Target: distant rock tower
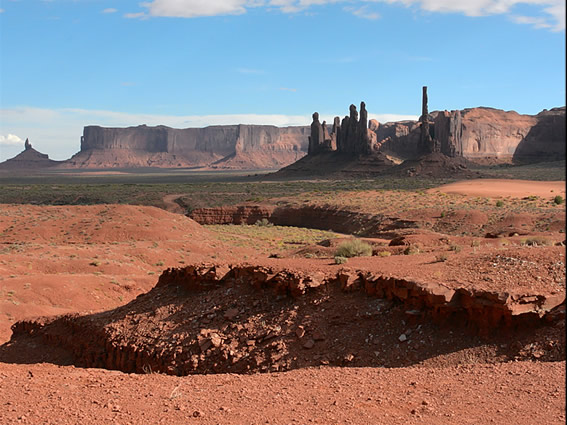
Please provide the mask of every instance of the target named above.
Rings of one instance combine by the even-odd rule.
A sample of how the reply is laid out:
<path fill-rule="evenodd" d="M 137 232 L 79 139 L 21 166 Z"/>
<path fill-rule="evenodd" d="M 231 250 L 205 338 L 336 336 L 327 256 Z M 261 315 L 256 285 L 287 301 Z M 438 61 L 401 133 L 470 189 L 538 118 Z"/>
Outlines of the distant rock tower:
<path fill-rule="evenodd" d="M 30 143 L 28 138 L 26 138 L 24 146 L 25 146 L 25 150 L 29 150 L 33 148 L 32 147 L 31 143 Z"/>
<path fill-rule="evenodd" d="M 434 152 L 440 152 L 440 147 L 438 142 L 432 137 L 431 132 L 429 120 L 428 105 L 427 86 L 423 86 L 422 103 L 422 113 L 420 118 L 421 126 L 421 131 L 419 144 L 418 149 L 421 154 L 426 154 Z"/>

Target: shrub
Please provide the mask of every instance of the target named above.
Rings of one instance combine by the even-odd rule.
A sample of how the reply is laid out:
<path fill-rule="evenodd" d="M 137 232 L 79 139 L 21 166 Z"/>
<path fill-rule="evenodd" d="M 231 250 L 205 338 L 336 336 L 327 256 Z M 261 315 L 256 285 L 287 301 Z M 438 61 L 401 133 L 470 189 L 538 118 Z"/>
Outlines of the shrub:
<path fill-rule="evenodd" d="M 447 254 L 443 253 L 441 254 L 440 254 L 436 257 L 436 261 L 439 262 L 443 262 L 447 261 L 448 257 Z"/>
<path fill-rule="evenodd" d="M 262 218 L 264 219 L 259 220 L 254 224 L 257 226 L 269 226 L 267 227 L 273 226 L 273 223 L 270 223 L 267 218 Z"/>
<path fill-rule="evenodd" d="M 387 257 L 391 255 L 391 252 L 387 251 L 380 251 L 382 252 L 378 252 L 378 256 L 383 257 Z"/>
<path fill-rule="evenodd" d="M 335 252 L 335 257 L 344 257 L 348 258 L 362 256 L 372 256 L 372 248 L 369 244 L 362 241 L 358 239 L 352 239 L 354 240 L 344 242 L 340 244 Z"/>
<path fill-rule="evenodd" d="M 563 204 L 564 202 L 564 198 L 562 196 L 558 195 L 554 197 L 553 202 L 557 205 Z"/>
<path fill-rule="evenodd" d="M 335 256 L 334 258 L 335 264 L 343 264 L 347 263 L 348 259 L 345 257 L 339 256 Z"/>
<path fill-rule="evenodd" d="M 502 200 L 498 200 L 496 203 L 496 207 L 502 207 L 504 206 L 504 202 Z"/>
<path fill-rule="evenodd" d="M 552 245 L 552 241 L 546 238 L 542 237 L 534 236 L 536 237 L 532 237 L 526 238 L 521 240 L 521 245 L 532 246 L 548 246 Z"/>
<path fill-rule="evenodd" d="M 462 250 L 462 247 L 458 245 L 451 245 L 450 248 L 450 250 L 458 253 L 459 252 Z"/>
<path fill-rule="evenodd" d="M 406 247 L 404 251 L 403 250 L 404 255 L 411 255 L 418 254 L 420 251 L 419 246 L 415 245 L 408 245 L 410 246 Z"/>

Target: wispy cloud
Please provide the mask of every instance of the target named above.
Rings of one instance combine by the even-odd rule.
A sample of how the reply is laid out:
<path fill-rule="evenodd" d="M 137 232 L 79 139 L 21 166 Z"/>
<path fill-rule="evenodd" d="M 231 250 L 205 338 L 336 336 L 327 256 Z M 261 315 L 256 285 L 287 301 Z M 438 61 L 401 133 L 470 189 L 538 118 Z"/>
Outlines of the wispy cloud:
<path fill-rule="evenodd" d="M 118 12 L 118 10 L 114 8 L 107 8 L 101 11 L 103 12 L 100 13 L 106 14 L 110 14 Z"/>
<path fill-rule="evenodd" d="M 136 83 L 127 81 L 126 81 L 119 83 L 122 85 L 120 86 L 127 87 L 131 87 L 136 85 Z"/>
<path fill-rule="evenodd" d="M 349 6 L 344 8 L 345 11 L 357 17 L 364 19 L 372 20 L 376 20 L 380 18 L 381 16 L 379 13 L 370 11 L 368 7 L 369 6 L 355 7 L 351 7 Z"/>
<path fill-rule="evenodd" d="M 236 72 L 243 74 L 259 75 L 265 73 L 265 71 L 261 69 L 247 68 L 238 68 L 237 67 Z"/>
<path fill-rule="evenodd" d="M 0 8 L 0 13 L 4 13 L 5 11 L 5 10 Z"/>
<path fill-rule="evenodd" d="M 278 89 L 282 91 L 297 92 L 297 89 L 294 88 L 281 87 Z"/>
<path fill-rule="evenodd" d="M 431 13 L 459 13 L 473 17 L 501 14 L 509 15 L 514 22 L 532 25 L 537 28 L 546 28 L 556 31 L 561 31 L 565 29 L 565 0 L 218 0 L 206 2 L 202 0 L 153 0 L 139 3 L 144 10 L 125 14 L 127 18 L 146 19 L 152 17 L 167 17 L 190 18 L 200 17 L 244 14 L 248 9 L 262 7 L 268 10 L 278 10 L 283 13 L 294 13 L 303 12 L 313 7 L 334 3 L 342 3 L 346 4 L 347 11 L 359 17 L 369 19 L 376 19 L 380 17 L 379 13 L 368 9 L 371 3 L 376 5 L 380 3 L 397 4 L 407 7 L 414 7 Z M 529 16 L 518 16 L 513 9 L 518 5 L 528 5 L 533 7 L 534 14 Z"/>

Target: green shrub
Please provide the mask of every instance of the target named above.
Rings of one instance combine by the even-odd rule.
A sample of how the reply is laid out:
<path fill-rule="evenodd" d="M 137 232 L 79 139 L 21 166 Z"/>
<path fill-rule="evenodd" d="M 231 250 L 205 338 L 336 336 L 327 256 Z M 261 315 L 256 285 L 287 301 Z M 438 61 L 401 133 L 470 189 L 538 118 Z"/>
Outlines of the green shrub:
<path fill-rule="evenodd" d="M 502 200 L 498 200 L 496 203 L 496 207 L 502 207 L 504 206 L 504 202 Z"/>
<path fill-rule="evenodd" d="M 450 245 L 450 250 L 458 253 L 459 252 L 462 250 L 462 247 L 458 245 Z"/>
<path fill-rule="evenodd" d="M 335 257 L 344 257 L 348 258 L 362 256 L 372 256 L 372 248 L 369 244 L 362 241 L 358 239 L 352 239 L 354 240 L 347 241 L 340 244 L 335 252 Z"/>
<path fill-rule="evenodd" d="M 273 223 L 270 223 L 267 218 L 262 218 L 264 219 L 259 220 L 254 224 L 257 226 L 269 226 L 267 227 L 273 226 Z"/>
<path fill-rule="evenodd" d="M 443 253 L 441 254 L 440 254 L 436 257 L 436 261 L 439 262 L 443 262 L 447 261 L 448 257 L 447 254 Z"/>
<path fill-rule="evenodd" d="M 343 264 L 347 263 L 348 259 L 348 258 L 341 256 L 335 256 L 334 258 L 335 264 Z"/>
<path fill-rule="evenodd" d="M 553 202 L 557 205 L 563 204 L 564 202 L 564 198 L 562 196 L 558 195 L 554 197 Z"/>
<path fill-rule="evenodd" d="M 380 251 L 382 252 L 378 252 L 378 256 L 383 257 L 387 257 L 391 255 L 391 252 L 387 251 Z"/>

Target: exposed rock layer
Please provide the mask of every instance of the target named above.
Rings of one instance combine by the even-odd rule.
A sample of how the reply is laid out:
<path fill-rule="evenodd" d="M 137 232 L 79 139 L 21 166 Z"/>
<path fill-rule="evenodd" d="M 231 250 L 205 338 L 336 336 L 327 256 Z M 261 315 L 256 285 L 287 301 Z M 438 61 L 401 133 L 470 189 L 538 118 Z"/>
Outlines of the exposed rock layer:
<path fill-rule="evenodd" d="M 213 166 L 217 168 L 277 168 L 288 164 L 302 157 L 307 152 L 307 138 L 309 131 L 307 127 L 280 127 L 259 125 L 239 125 L 213 126 L 202 128 L 175 129 L 163 126 L 151 127 L 143 125 L 138 127 L 120 128 L 105 128 L 97 126 L 86 126 L 81 141 L 81 151 L 66 162 L 65 166 L 71 168 L 92 168 L 158 166 L 165 167 Z"/>
<path fill-rule="evenodd" d="M 53 319 L 28 320 L 16 323 L 12 328 L 15 338 L 22 335 L 40 336 L 45 342 L 64 347 L 73 353 L 77 365 L 141 373 L 160 372 L 179 375 L 198 373 L 286 370 L 297 367 L 290 352 L 290 346 L 301 344 L 304 350 L 311 350 L 316 343 L 323 344 L 337 336 L 337 327 L 349 326 L 340 315 L 327 318 L 326 328 L 313 328 L 297 322 L 309 305 L 327 300 L 319 314 L 323 314 L 330 306 L 352 298 L 348 294 L 357 293 L 391 301 L 384 311 L 369 298 L 357 297 L 357 306 L 368 310 L 362 317 L 354 316 L 349 320 L 358 320 L 357 326 L 381 323 L 400 303 L 408 321 L 423 320 L 426 316 L 439 324 L 466 328 L 471 333 L 487 334 L 540 325 L 564 318 L 564 294 L 550 295 L 519 295 L 448 287 L 441 284 L 412 281 L 360 271 L 342 269 L 332 275 L 248 265 L 228 266 L 203 264 L 167 270 L 161 275 L 156 287 L 127 305 L 111 311 L 86 316 L 68 315 Z M 248 327 L 255 317 L 268 318 L 268 312 L 279 311 L 276 317 L 287 319 L 274 323 L 264 322 L 256 329 Z M 210 298 L 220 302 L 211 309 Z M 346 356 L 342 361 L 352 361 L 353 356 Z M 302 323 L 309 323 L 306 315 Z M 163 319 L 153 320 L 156 315 Z M 330 292 L 336 295 L 327 298 Z"/>

